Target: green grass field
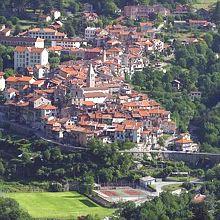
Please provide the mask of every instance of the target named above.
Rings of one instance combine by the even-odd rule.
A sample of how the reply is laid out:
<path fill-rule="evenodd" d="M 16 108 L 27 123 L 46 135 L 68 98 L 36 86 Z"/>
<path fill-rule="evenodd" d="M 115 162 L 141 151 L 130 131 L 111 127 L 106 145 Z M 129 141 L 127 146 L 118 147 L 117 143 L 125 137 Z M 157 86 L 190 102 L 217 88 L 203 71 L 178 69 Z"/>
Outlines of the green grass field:
<path fill-rule="evenodd" d="M 34 218 L 41 218 L 43 219 L 48 218 L 66 219 L 75 218 L 79 216 L 91 214 L 92 215 L 96 215 L 103 217 L 111 215 L 115 211 L 112 209 L 103 208 L 86 197 L 76 192 L 55 192 L 57 193 L 49 192 L 38 192 L 36 193 L 8 193 L 7 196 L 16 200 L 24 210 L 25 210 Z"/>
<path fill-rule="evenodd" d="M 38 23 L 34 21 L 24 20 L 20 20 L 19 22 L 19 26 L 20 25 L 22 30 L 24 30 L 29 29 L 32 25 L 36 25 Z"/>
<path fill-rule="evenodd" d="M 207 9 L 213 6 L 218 0 L 197 0 L 193 5 L 194 7 L 198 9 L 202 8 Z"/>

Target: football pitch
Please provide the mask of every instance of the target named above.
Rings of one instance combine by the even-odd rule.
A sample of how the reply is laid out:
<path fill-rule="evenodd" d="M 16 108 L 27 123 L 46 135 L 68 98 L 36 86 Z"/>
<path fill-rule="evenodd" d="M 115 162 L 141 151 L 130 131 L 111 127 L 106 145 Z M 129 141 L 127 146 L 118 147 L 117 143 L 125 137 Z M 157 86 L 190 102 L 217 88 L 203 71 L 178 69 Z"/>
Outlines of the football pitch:
<path fill-rule="evenodd" d="M 108 209 L 100 206 L 92 201 L 86 197 L 76 192 L 37 192 L 33 193 L 8 193 L 7 196 L 16 200 L 24 210 L 25 210 L 34 218 L 50 219 L 54 218 L 59 219 L 69 219 L 76 218 L 79 216 L 85 216 L 89 214 L 93 215 L 97 215 L 100 217 L 110 216 L 114 211 L 113 209 Z"/>

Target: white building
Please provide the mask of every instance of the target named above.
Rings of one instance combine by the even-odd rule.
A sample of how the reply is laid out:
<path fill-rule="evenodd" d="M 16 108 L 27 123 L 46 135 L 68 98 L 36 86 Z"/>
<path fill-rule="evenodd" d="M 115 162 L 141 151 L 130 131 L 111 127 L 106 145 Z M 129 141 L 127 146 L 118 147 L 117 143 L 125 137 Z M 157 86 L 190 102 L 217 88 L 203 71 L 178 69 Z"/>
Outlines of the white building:
<path fill-rule="evenodd" d="M 48 64 L 48 53 L 47 49 L 43 48 L 27 47 L 16 46 L 14 53 L 14 69 L 17 70 L 18 68 L 35 67 L 33 66 L 37 64 L 41 65 L 45 65 Z"/>
<path fill-rule="evenodd" d="M 52 40 L 58 40 L 62 39 L 66 37 L 66 34 L 58 31 L 51 28 L 34 28 L 30 30 L 27 33 L 28 36 L 33 38 L 37 38 L 38 37 L 43 39 Z"/>
<path fill-rule="evenodd" d="M 160 41 L 162 40 L 156 39 L 154 39 L 152 40 L 154 49 L 156 51 L 162 52 L 164 48 L 164 42 Z"/>
<path fill-rule="evenodd" d="M 64 48 L 80 48 L 81 44 L 85 45 L 86 47 L 87 45 L 87 41 L 80 38 L 65 38 L 61 40 L 52 40 L 51 45 L 52 46 L 60 46 Z"/>
<path fill-rule="evenodd" d="M 93 40 L 95 37 L 97 28 L 93 27 L 87 27 L 85 30 L 85 39 L 89 40 Z"/>
<path fill-rule="evenodd" d="M 145 188 L 149 185 L 151 185 L 155 183 L 156 181 L 157 180 L 153 177 L 149 176 L 145 176 L 145 177 L 140 178 L 139 182 L 140 180 L 140 186 L 144 187 Z"/>
<path fill-rule="evenodd" d="M 10 46 L 33 46 L 39 48 L 44 48 L 44 39 L 38 38 L 23 37 L 11 36 L 5 37 L 7 36 L 1 36 L 0 34 L 0 44 Z"/>
<path fill-rule="evenodd" d="M 2 72 L 0 72 L 0 91 L 3 91 L 5 88 L 5 84 L 4 73 Z"/>
<path fill-rule="evenodd" d="M 4 92 L 3 91 L 4 97 L 6 100 L 10 100 L 16 97 L 17 94 L 19 94 L 19 91 L 13 88 L 8 88 L 10 89 L 6 89 Z"/>
<path fill-rule="evenodd" d="M 54 20 L 56 20 L 60 18 L 61 16 L 61 12 L 57 10 L 53 10 L 52 9 L 51 14 Z"/>
<path fill-rule="evenodd" d="M 90 92 L 88 93 L 84 93 L 83 96 L 83 100 L 86 101 L 90 101 L 95 103 L 96 104 L 103 104 L 105 101 L 107 97 L 107 95 L 102 92 Z"/>
<path fill-rule="evenodd" d="M 89 67 L 86 80 L 86 87 L 82 87 L 78 85 L 72 85 L 71 91 L 72 97 L 72 103 L 76 104 L 80 102 L 81 101 L 91 101 L 95 103 L 95 104 L 99 103 L 100 104 L 104 103 L 109 93 L 109 88 L 105 87 L 96 87 L 95 77 L 96 75 L 94 70 L 92 64 L 90 64 Z"/>
<path fill-rule="evenodd" d="M 86 81 L 87 87 L 95 87 L 95 74 L 92 64 L 90 64 L 88 72 Z"/>
<path fill-rule="evenodd" d="M 33 73 L 35 78 L 38 79 L 44 78 L 47 77 L 50 71 L 50 66 L 48 65 L 45 66 L 41 65 L 35 65 L 33 69 Z"/>

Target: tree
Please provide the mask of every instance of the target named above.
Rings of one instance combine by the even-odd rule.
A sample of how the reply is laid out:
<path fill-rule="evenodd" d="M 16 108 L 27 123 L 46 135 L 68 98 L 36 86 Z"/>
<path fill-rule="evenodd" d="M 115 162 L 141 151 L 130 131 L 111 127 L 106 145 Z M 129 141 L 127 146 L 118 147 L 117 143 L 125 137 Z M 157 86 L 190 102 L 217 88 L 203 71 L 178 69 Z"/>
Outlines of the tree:
<path fill-rule="evenodd" d="M 93 174 L 91 173 L 86 173 L 88 174 L 84 175 L 83 180 L 83 192 L 86 194 L 91 194 L 94 186 L 95 181 L 94 180 Z"/>
<path fill-rule="evenodd" d="M 50 174 L 55 177 L 53 178 L 58 180 L 64 177 L 65 173 L 65 170 L 62 168 L 60 168 L 55 170 Z"/>
<path fill-rule="evenodd" d="M 5 168 L 1 160 L 0 163 L 0 176 L 3 176 L 5 172 Z"/>
<path fill-rule="evenodd" d="M 3 60 L 1 56 L 0 59 L 0 71 L 3 71 Z"/>
<path fill-rule="evenodd" d="M 61 58 L 61 62 L 69 61 L 72 60 L 76 60 L 76 56 L 75 55 L 67 54 L 65 56 L 64 54 Z"/>
<path fill-rule="evenodd" d="M 48 161 L 50 160 L 51 153 L 50 153 L 49 149 L 48 149 L 44 151 L 43 154 L 44 158 Z"/>
<path fill-rule="evenodd" d="M 164 147 L 165 146 L 165 142 L 163 137 L 160 137 L 158 141 L 158 144 L 162 147 Z"/>
<path fill-rule="evenodd" d="M 14 70 L 10 68 L 8 68 L 4 70 L 4 74 L 5 72 L 4 77 L 7 78 L 10 76 L 13 76 L 14 74 Z"/>
<path fill-rule="evenodd" d="M 6 46 L 2 45 L 0 45 L 0 57 L 2 58 L 3 62 L 3 69 L 10 68 L 14 67 L 13 66 L 13 58 L 14 58 L 13 54 L 14 50 L 13 47 Z"/>
<path fill-rule="evenodd" d="M 7 20 L 4 16 L 0 16 L 0 22 L 1 24 L 5 24 Z"/>
<path fill-rule="evenodd" d="M 18 23 L 15 27 L 13 35 L 14 33 L 15 37 L 17 35 L 22 31 L 21 27 Z"/>
<path fill-rule="evenodd" d="M 75 14 L 76 13 L 79 11 L 80 7 L 78 3 L 79 2 L 73 1 L 71 4 L 70 8 L 71 12 Z"/>
<path fill-rule="evenodd" d="M 213 43 L 212 47 L 214 52 L 215 52 L 219 53 L 220 51 L 220 34 L 215 34 L 217 35 L 214 35 Z"/>
<path fill-rule="evenodd" d="M 213 16 L 213 20 L 216 22 L 220 22 L 220 2 L 219 0 L 216 4 L 215 11 L 214 9 Z"/>
<path fill-rule="evenodd" d="M 10 18 L 10 22 L 11 21 L 13 25 L 17 25 L 19 21 L 19 18 L 18 18 L 14 16 Z"/>
<path fill-rule="evenodd" d="M 57 68 L 60 63 L 60 59 L 59 55 L 53 52 L 49 54 L 49 62 L 51 66 L 51 68 Z"/>
<path fill-rule="evenodd" d="M 205 200 L 204 202 L 196 203 L 192 203 L 191 210 L 193 211 L 194 217 L 193 219 L 198 220 L 209 220 L 214 219 L 214 215 L 215 205 L 215 200 L 213 196 L 212 195 L 208 195 Z"/>
<path fill-rule="evenodd" d="M 137 207 L 136 207 L 134 203 L 129 203 L 125 204 L 123 208 L 119 210 L 119 214 L 122 219 L 130 220 L 137 219 L 148 219 L 155 220 L 162 219 L 160 220 L 177 219 L 191 219 L 192 217 L 192 213 L 190 210 L 190 206 L 191 198 L 189 194 L 182 194 L 180 197 L 167 192 L 165 193 L 161 193 L 159 197 L 157 197 L 152 200 L 141 205 Z"/>
<path fill-rule="evenodd" d="M 31 219 L 31 218 L 28 213 L 20 209 L 19 205 L 14 199 L 8 198 L 1 198 L 0 196 L 0 218 L 4 220 L 27 220 Z"/>
<path fill-rule="evenodd" d="M 57 161 L 62 160 L 63 156 L 62 156 L 60 148 L 56 147 L 57 148 L 52 148 L 50 152 L 51 154 L 51 160 L 53 161 Z"/>
<path fill-rule="evenodd" d="M 54 183 L 51 183 L 49 187 L 49 191 L 54 192 L 62 192 L 63 191 L 63 187 L 61 183 L 57 182 L 52 182 Z"/>
<path fill-rule="evenodd" d="M 213 42 L 213 38 L 212 34 L 208 33 L 207 34 L 206 33 L 204 37 L 206 44 L 210 47 L 211 47 Z"/>
<path fill-rule="evenodd" d="M 113 2 L 115 1 L 109 0 L 108 1 L 104 1 L 103 9 L 102 9 L 104 14 L 112 16 L 115 15 L 118 9 L 117 5 Z"/>
<path fill-rule="evenodd" d="M 136 211 L 136 207 L 135 203 L 131 202 L 129 202 L 125 205 L 126 206 L 122 205 L 119 210 L 120 215 L 126 219 L 137 219 L 136 216 L 137 218 L 136 214 L 137 216 Z"/>

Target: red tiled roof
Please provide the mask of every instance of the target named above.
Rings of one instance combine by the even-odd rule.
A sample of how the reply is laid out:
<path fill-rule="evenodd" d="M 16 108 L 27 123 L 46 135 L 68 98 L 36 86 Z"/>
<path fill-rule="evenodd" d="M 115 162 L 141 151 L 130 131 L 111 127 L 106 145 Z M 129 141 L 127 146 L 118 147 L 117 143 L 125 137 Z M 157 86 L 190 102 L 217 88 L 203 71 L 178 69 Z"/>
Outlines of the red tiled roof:
<path fill-rule="evenodd" d="M 186 138 L 183 138 L 176 140 L 175 143 L 182 144 L 192 143 L 192 140 L 184 139 Z"/>
<path fill-rule="evenodd" d="M 39 106 L 35 109 L 48 110 L 54 110 L 58 108 L 52 105 L 41 105 Z"/>
<path fill-rule="evenodd" d="M 85 93 L 84 96 L 85 98 L 89 98 L 102 97 L 107 97 L 107 95 L 101 92 L 92 92 L 90 93 Z"/>
<path fill-rule="evenodd" d="M 29 47 L 17 46 L 16 45 L 15 51 L 17 52 L 21 52 L 19 53 L 24 52 L 27 50 L 31 53 L 41 53 L 46 49 L 44 48 Z"/>
<path fill-rule="evenodd" d="M 7 78 L 6 81 L 7 82 L 15 82 L 13 83 L 18 82 L 28 82 L 33 79 L 33 77 L 25 76 L 18 77 L 14 76 L 11 76 Z"/>
<path fill-rule="evenodd" d="M 94 106 L 96 104 L 94 102 L 90 101 L 82 101 L 82 103 L 81 101 L 82 105 L 87 106 Z"/>

